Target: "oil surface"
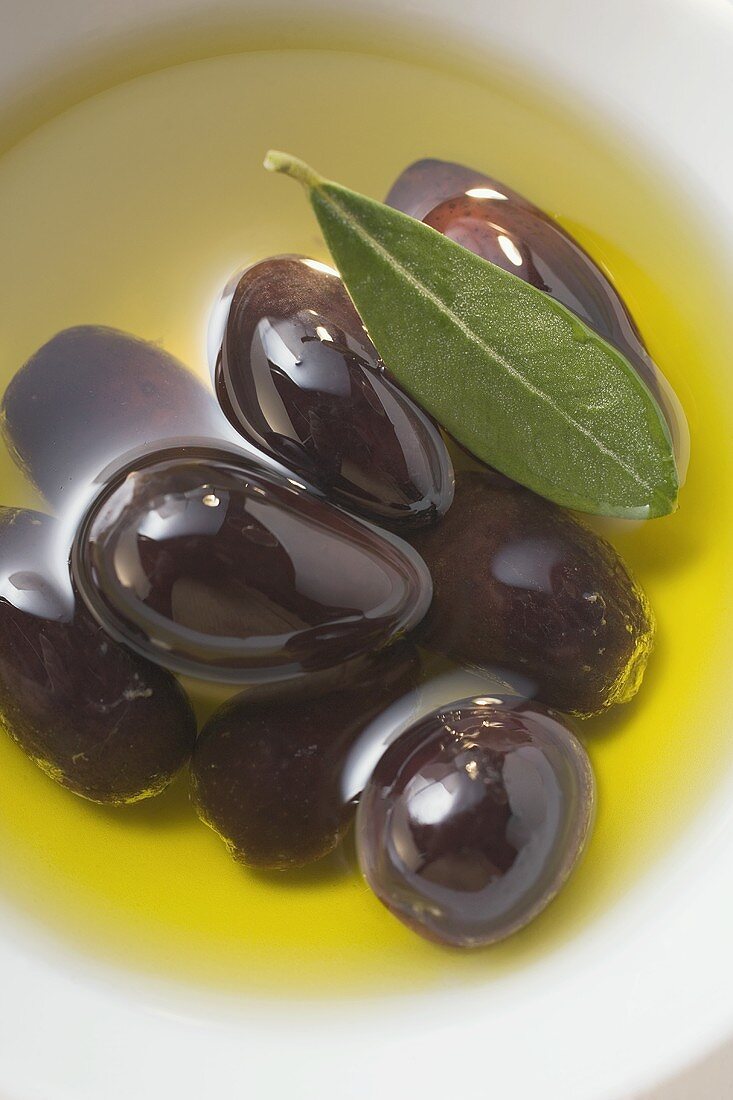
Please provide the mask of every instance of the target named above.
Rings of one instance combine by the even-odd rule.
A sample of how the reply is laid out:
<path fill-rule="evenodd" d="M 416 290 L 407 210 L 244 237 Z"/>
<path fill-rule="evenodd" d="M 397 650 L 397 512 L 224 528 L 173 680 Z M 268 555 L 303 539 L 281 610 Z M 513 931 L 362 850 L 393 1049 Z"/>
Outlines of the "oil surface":
<path fill-rule="evenodd" d="M 0 390 L 35 349 L 66 326 L 92 323 L 114 326 L 153 340 L 208 379 L 205 346 L 207 315 L 232 271 L 270 254 L 298 252 L 329 259 L 300 190 L 263 172 L 260 161 L 268 146 L 293 151 L 338 180 L 379 198 L 409 161 L 428 155 L 466 163 L 507 182 L 557 217 L 608 271 L 632 310 L 652 354 L 677 389 L 690 419 L 693 458 L 679 513 L 645 526 L 601 524 L 644 584 L 658 617 L 660 638 L 641 693 L 634 702 L 580 728 L 598 774 L 599 808 L 596 830 L 584 862 L 560 897 L 525 932 L 489 951 L 457 957 L 418 940 L 385 912 L 355 872 L 348 846 L 337 857 L 299 873 L 252 873 L 234 864 L 218 839 L 197 820 L 188 803 L 185 780 L 152 802 L 112 811 L 82 801 L 55 786 L 5 737 L 0 738 L 0 890 L 30 918 L 102 958 L 177 979 L 281 995 L 414 989 L 417 984 L 494 975 L 562 942 L 620 897 L 686 824 L 727 753 L 724 697 L 731 643 L 729 551 L 733 522 L 720 497 L 731 478 L 733 443 L 724 416 L 731 399 L 723 286 L 713 250 L 696 225 L 695 195 L 677 196 L 670 182 L 582 122 L 553 108 L 544 92 L 517 85 L 482 86 L 415 65 L 352 53 L 290 51 L 238 55 L 186 64 L 131 81 L 68 110 L 29 135 L 0 159 Z M 40 505 L 4 450 L 0 455 L 0 500 L 5 505 Z"/>

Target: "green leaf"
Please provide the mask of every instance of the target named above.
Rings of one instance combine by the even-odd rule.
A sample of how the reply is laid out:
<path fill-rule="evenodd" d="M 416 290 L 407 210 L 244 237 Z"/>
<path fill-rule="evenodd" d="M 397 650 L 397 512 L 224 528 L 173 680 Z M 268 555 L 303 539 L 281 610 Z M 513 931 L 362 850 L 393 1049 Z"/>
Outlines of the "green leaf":
<path fill-rule="evenodd" d="M 270 151 L 264 166 L 297 178 L 305 186 L 336 265 L 377 350 L 400 385 L 476 457 L 553 501 L 585 512 L 637 518 L 665 515 L 676 508 L 678 478 L 669 430 L 656 400 L 625 357 L 560 303 L 413 218 L 323 178 L 297 158 Z"/>

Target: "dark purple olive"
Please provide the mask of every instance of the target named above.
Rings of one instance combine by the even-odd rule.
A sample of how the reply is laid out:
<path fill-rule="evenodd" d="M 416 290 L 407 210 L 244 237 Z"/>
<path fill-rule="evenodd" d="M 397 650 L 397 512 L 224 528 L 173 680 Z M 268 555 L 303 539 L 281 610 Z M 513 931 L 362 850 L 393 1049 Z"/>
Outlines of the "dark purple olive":
<path fill-rule="evenodd" d="M 395 741 L 380 760 L 360 799 L 356 826 L 358 859 L 367 881 L 384 905 L 411 929 L 430 940 L 457 947 L 476 947 L 502 940 L 528 923 L 553 899 L 577 863 L 592 824 L 594 804 L 594 781 L 588 756 L 568 726 L 558 716 L 535 704 L 482 698 L 465 700 L 432 713 Z"/>
<path fill-rule="evenodd" d="M 222 452 L 192 447 L 187 458 L 176 451 L 151 455 L 145 464 L 120 473 L 98 496 L 82 524 L 72 553 L 75 579 L 92 612 L 113 636 L 167 667 L 201 677 L 242 682 L 293 680 L 385 647 L 419 623 L 430 603 L 432 582 L 420 557 L 396 536 L 383 535 L 282 478 Z"/>
<path fill-rule="evenodd" d="M 224 412 L 245 439 L 327 494 L 334 502 L 396 529 L 430 524 L 446 511 L 453 494 L 453 471 L 447 451 L 435 423 L 389 380 L 337 273 L 319 262 L 296 256 L 279 256 L 260 262 L 241 274 L 233 294 L 216 366 L 216 390 Z"/>
<path fill-rule="evenodd" d="M 84 505 L 91 482 L 110 463 L 136 448 L 153 446 L 182 437 L 229 439 L 233 436 L 212 395 L 193 374 L 161 348 L 114 329 L 95 326 L 82 326 L 63 330 L 40 348 L 17 373 L 5 392 L 0 413 L 3 436 L 16 461 L 52 505 L 59 510 L 73 509 L 78 498 Z"/>
<path fill-rule="evenodd" d="M 234 858 L 246 865 L 278 869 L 300 866 L 324 856 L 337 845 L 353 816 L 355 802 L 343 796 L 342 769 L 350 748 L 370 722 L 394 700 L 414 688 L 420 668 L 415 650 L 406 644 L 374 659 L 361 675 L 358 685 L 308 701 L 281 700 L 268 704 L 252 702 L 246 692 L 225 704 L 207 723 L 198 739 L 192 766 L 192 797 L 200 817 L 224 840 Z"/>
<path fill-rule="evenodd" d="M 685 466 L 689 444 L 685 416 L 674 393 L 650 357 L 630 312 L 607 276 L 577 242 L 553 219 L 518 193 L 497 180 L 459 164 L 429 159 L 416 162 L 407 168 L 393 185 L 386 200 L 390 205 L 421 220 L 468 249 L 552 296 L 581 317 L 591 328 L 622 351 L 657 398 L 669 424 L 678 457 Z"/>
<path fill-rule="evenodd" d="M 651 608 L 613 548 L 563 510 L 492 471 L 464 471 L 457 474 L 454 504 L 437 530 L 416 533 L 411 540 L 427 564 L 434 582 L 434 599 L 419 636 L 425 645 L 460 662 L 489 667 L 499 666 L 518 672 L 534 684 L 534 696 L 564 712 L 587 716 L 632 697 L 638 690 L 653 643 L 654 623 Z"/>
<path fill-rule="evenodd" d="M 54 781 L 92 801 L 115 804 L 133 802 L 156 794 L 166 786 L 190 756 L 196 732 L 195 718 L 185 694 L 172 675 L 136 656 L 107 637 L 83 606 L 74 606 L 61 527 L 51 517 L 20 509 L 0 509 L 0 721 L 14 740 Z"/>

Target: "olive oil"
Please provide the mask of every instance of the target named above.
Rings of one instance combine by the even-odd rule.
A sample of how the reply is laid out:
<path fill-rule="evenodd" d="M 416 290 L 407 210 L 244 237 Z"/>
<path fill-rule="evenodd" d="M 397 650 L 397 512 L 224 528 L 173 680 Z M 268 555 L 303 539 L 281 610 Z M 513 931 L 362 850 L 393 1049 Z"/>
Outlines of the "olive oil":
<path fill-rule="evenodd" d="M 253 872 L 239 867 L 191 811 L 185 776 L 158 799 L 117 810 L 95 806 L 57 787 L 6 737 L 0 738 L 0 889 L 29 919 L 84 953 L 168 979 L 278 995 L 414 989 L 417 984 L 487 978 L 528 961 L 580 931 L 623 895 L 691 820 L 729 752 L 725 692 L 731 648 L 729 551 L 733 519 L 724 499 L 733 466 L 733 445 L 725 416 L 733 401 L 727 351 L 730 342 L 723 269 L 693 192 L 682 195 L 664 175 L 576 111 L 519 79 L 479 83 L 421 65 L 354 53 L 294 49 L 227 56 L 184 64 L 132 80 L 70 108 L 29 134 L 0 158 L 0 390 L 32 352 L 61 329 L 78 324 L 111 325 L 160 344 L 207 380 L 206 329 L 212 305 L 233 270 L 269 255 L 298 252 L 328 260 L 316 224 L 295 188 L 264 173 L 260 160 L 269 146 L 291 149 L 343 182 L 381 198 L 406 164 L 424 155 L 464 162 L 507 182 L 559 219 L 605 268 L 628 303 L 652 354 L 682 398 L 692 429 L 692 462 L 678 513 L 644 525 L 608 521 L 595 524 L 614 542 L 646 590 L 658 619 L 658 644 L 636 700 L 580 727 L 599 779 L 599 815 L 585 861 L 556 902 L 524 932 L 486 952 L 457 957 L 416 939 L 383 910 L 356 873 L 349 847 L 299 873 Z M 5 451 L 0 454 L 0 503 L 43 507 Z M 218 691 L 198 692 L 201 714 L 211 711 Z"/>

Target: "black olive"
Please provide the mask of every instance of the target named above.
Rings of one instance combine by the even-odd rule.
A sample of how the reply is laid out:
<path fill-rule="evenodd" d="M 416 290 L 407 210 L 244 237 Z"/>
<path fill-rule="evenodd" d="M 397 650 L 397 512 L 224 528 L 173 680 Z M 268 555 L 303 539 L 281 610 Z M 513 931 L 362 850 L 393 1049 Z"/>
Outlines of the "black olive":
<path fill-rule="evenodd" d="M 0 721 L 14 740 L 53 779 L 82 797 L 104 803 L 127 803 L 154 795 L 164 788 L 190 756 L 196 732 L 195 718 L 185 693 L 173 676 L 112 641 L 82 606 L 75 603 L 69 582 L 61 526 L 52 518 L 32 511 L 0 508 L 0 567 L 4 583 L 0 593 Z"/>
<path fill-rule="evenodd" d="M 119 640 L 169 668 L 204 678 L 256 683 L 299 679 L 387 646 L 416 625 L 427 611 L 431 593 L 430 576 L 417 553 L 396 536 L 380 533 L 287 480 L 223 452 L 191 448 L 183 458 L 178 450 L 150 455 L 143 465 L 121 472 L 98 496 L 80 529 L 73 552 L 74 577 L 94 616 Z"/>
<path fill-rule="evenodd" d="M 395 182 L 386 200 L 392 206 L 419 219 L 475 253 L 547 293 L 581 317 L 595 331 L 621 350 L 653 393 L 666 416 L 680 465 L 686 466 L 689 444 L 687 427 L 680 403 L 650 356 L 629 309 L 605 273 L 560 223 L 504 183 L 459 164 L 426 158 L 409 166 Z"/>
<path fill-rule="evenodd" d="M 501 940 L 527 923 L 549 903 L 566 880 L 580 856 L 592 822 L 594 803 L 594 784 L 590 763 L 582 746 L 561 718 L 536 704 L 510 700 L 476 698 L 457 702 L 428 716 L 396 740 L 378 762 L 359 803 L 356 830 L 358 858 L 368 883 L 383 903 L 410 928 L 429 939 L 453 946 L 475 947 Z"/>
<path fill-rule="evenodd" d="M 343 782 L 343 769 L 350 750 L 370 722 L 394 700 L 411 690 L 417 679 L 419 667 L 415 651 L 405 644 L 371 662 L 354 686 L 307 701 L 287 699 L 267 703 L 253 702 L 246 692 L 225 704 L 206 724 L 197 742 L 192 765 L 192 796 L 200 817 L 223 838 L 235 859 L 250 866 L 277 868 L 301 866 L 328 853 L 336 846 L 351 820 L 355 804 Z"/>
<path fill-rule="evenodd" d="M 216 368 L 216 389 L 221 405 L 233 425 L 248 441 L 327 494 L 335 502 L 395 529 L 427 525 L 438 519 L 450 504 L 454 482 L 451 462 L 439 431 L 430 418 L 390 380 L 337 273 L 315 261 L 299 256 L 278 256 L 258 263 L 243 273 L 234 290 Z"/>
<path fill-rule="evenodd" d="M 438 529 L 413 534 L 411 540 L 429 567 L 434 583 L 434 600 L 419 634 L 425 645 L 455 660 L 489 668 L 497 665 L 523 675 L 529 691 L 547 704 L 565 712 L 587 716 L 631 697 L 638 690 L 653 642 L 654 623 L 650 605 L 611 546 L 563 510 L 492 471 L 464 471 L 457 474 L 454 504 Z"/>

